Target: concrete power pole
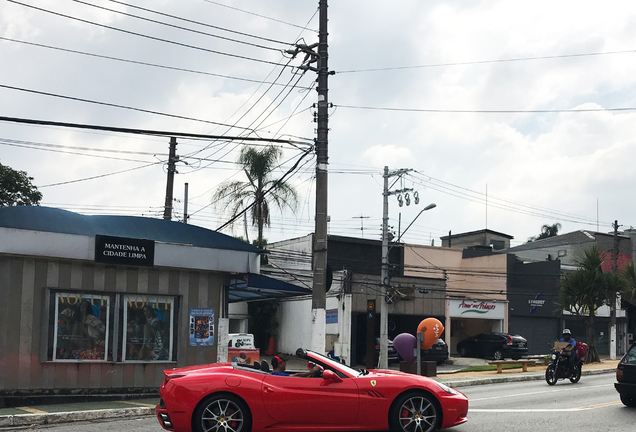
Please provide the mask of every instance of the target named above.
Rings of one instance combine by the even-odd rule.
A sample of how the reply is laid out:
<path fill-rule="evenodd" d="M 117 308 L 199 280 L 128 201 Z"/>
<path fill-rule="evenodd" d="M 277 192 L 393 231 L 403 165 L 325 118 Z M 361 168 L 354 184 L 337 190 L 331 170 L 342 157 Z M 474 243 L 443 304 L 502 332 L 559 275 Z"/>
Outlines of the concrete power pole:
<path fill-rule="evenodd" d="M 389 168 L 385 165 L 383 177 L 384 181 L 383 192 L 383 207 L 382 230 L 382 250 L 381 273 L 381 288 L 380 311 L 380 341 L 379 368 L 384 369 L 388 369 L 388 305 L 386 301 L 387 288 L 389 284 L 388 242 L 388 208 L 389 186 Z"/>
<path fill-rule="evenodd" d="M 188 213 L 188 186 L 189 186 L 187 182 L 185 183 L 184 198 L 184 210 L 183 223 L 187 225 Z"/>
<path fill-rule="evenodd" d="M 328 61 L 327 0 L 319 0 L 319 31 L 318 54 L 318 79 L 317 128 L 316 151 L 317 156 L 316 173 L 316 195 L 315 228 L 313 250 L 312 319 L 312 332 L 311 349 L 319 353 L 325 353 L 326 319 L 327 259 L 327 224 L 328 174 Z"/>
<path fill-rule="evenodd" d="M 409 188 L 391 191 L 389 189 L 389 177 L 401 176 L 412 170 L 410 169 L 400 169 L 390 172 L 388 166 L 385 166 L 383 177 L 384 181 L 383 192 L 383 208 L 382 231 L 382 250 L 381 273 L 381 295 L 379 311 L 380 311 L 380 341 L 379 368 L 388 370 L 388 311 L 387 294 L 390 287 L 389 266 L 389 259 L 388 255 L 389 251 L 388 240 L 388 199 L 390 195 L 411 192 L 414 190 Z"/>
<path fill-rule="evenodd" d="M 613 294 L 610 306 L 610 359 L 615 360 L 617 356 L 617 332 L 616 319 L 617 299 L 615 294 Z M 613 224 L 614 232 L 614 242 L 612 252 L 612 271 L 617 273 L 618 269 L 617 261 L 618 259 L 618 231 L 619 225 L 616 219 Z"/>
<path fill-rule="evenodd" d="M 173 199 L 173 195 L 174 175 L 176 171 L 176 163 L 178 159 L 176 155 L 176 150 L 177 142 L 175 137 L 171 137 L 170 142 L 169 158 L 168 162 L 166 195 L 165 199 L 164 214 L 163 218 L 167 220 L 172 220 Z"/>

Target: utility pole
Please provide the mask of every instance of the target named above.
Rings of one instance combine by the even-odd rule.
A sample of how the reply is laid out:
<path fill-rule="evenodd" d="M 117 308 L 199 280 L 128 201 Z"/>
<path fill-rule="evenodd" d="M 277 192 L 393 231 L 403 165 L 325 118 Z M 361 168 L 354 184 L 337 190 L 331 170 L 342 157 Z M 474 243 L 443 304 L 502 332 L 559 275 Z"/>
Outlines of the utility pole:
<path fill-rule="evenodd" d="M 316 195 L 315 228 L 313 250 L 312 319 L 312 332 L 311 349 L 321 354 L 325 354 L 326 318 L 327 260 L 327 232 L 328 170 L 328 64 L 328 26 L 327 0 L 319 0 L 319 35 L 317 65 L 318 80 L 317 127 L 316 152 L 317 156 L 316 171 Z"/>
<path fill-rule="evenodd" d="M 412 192 L 412 189 L 405 189 L 389 191 L 389 177 L 400 176 L 412 170 L 410 169 L 400 169 L 389 173 L 389 167 L 385 165 L 383 177 L 384 181 L 383 194 L 382 244 L 381 281 L 380 318 L 380 341 L 379 368 L 384 369 L 388 369 L 388 311 L 387 294 L 390 283 L 389 275 L 388 242 L 388 199 L 390 195 L 395 194 Z M 398 197 L 400 203 L 402 197 Z M 407 200 L 407 205 L 411 202 Z"/>
<path fill-rule="evenodd" d="M 188 184 L 186 181 L 185 185 L 184 196 L 184 210 L 183 223 L 185 224 L 189 223 L 187 222 L 188 216 Z"/>
<path fill-rule="evenodd" d="M 164 210 L 164 214 L 163 218 L 167 220 L 172 220 L 173 199 L 173 195 L 174 175 L 176 171 L 176 162 L 178 161 L 178 157 L 176 155 L 176 150 L 177 142 L 175 137 L 171 137 L 170 141 L 170 145 L 168 165 L 168 171 L 166 193 Z"/>
<path fill-rule="evenodd" d="M 617 339 L 616 316 L 617 301 L 616 292 L 612 296 L 610 307 L 610 359 L 615 360 L 617 356 Z M 619 225 L 617 220 L 615 220 L 612 226 L 614 229 L 614 242 L 612 252 L 612 272 L 618 272 L 618 267 L 617 263 L 618 259 L 618 231 Z"/>

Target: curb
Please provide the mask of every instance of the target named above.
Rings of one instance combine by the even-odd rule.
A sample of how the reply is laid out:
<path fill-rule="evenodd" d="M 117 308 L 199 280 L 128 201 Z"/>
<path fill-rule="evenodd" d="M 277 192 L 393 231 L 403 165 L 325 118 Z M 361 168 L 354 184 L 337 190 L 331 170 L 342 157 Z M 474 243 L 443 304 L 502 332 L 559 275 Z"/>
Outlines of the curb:
<path fill-rule="evenodd" d="M 440 382 L 453 388 L 467 387 L 471 386 L 515 382 L 519 382 L 539 380 L 545 379 L 544 373 L 534 373 L 530 375 L 485 378 L 449 380 L 437 380 Z M 582 376 L 596 375 L 612 373 L 616 373 L 616 368 L 610 369 L 602 369 L 582 371 Z"/>
<path fill-rule="evenodd" d="M 86 411 L 64 412 L 40 414 L 24 414 L 0 416 L 0 427 L 4 428 L 10 427 L 53 424 L 73 422 L 104 419 L 137 417 L 155 415 L 155 407 L 136 407 L 130 408 L 107 409 Z"/>

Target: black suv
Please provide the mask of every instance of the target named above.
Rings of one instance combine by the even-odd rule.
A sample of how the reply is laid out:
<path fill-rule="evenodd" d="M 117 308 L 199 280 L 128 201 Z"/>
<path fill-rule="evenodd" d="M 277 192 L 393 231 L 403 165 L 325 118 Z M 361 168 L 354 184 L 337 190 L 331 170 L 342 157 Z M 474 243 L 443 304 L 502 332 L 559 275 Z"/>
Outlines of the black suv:
<path fill-rule="evenodd" d="M 457 344 L 457 352 L 463 357 L 490 357 L 496 360 L 501 360 L 505 358 L 519 359 L 528 352 L 527 341 L 524 337 L 517 335 L 512 335 L 504 333 L 481 333 L 465 339 Z"/>
<path fill-rule="evenodd" d="M 636 343 L 634 343 L 620 361 L 617 366 L 615 387 L 620 395 L 620 398 L 623 404 L 629 407 L 636 407 Z"/>

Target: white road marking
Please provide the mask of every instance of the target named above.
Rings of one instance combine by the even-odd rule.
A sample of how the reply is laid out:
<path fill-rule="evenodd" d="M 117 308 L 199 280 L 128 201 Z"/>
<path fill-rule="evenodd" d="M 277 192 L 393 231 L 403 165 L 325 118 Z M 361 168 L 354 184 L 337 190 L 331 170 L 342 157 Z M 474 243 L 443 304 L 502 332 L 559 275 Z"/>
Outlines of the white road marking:
<path fill-rule="evenodd" d="M 572 408 L 544 409 L 469 409 L 468 414 L 477 412 L 486 413 L 527 413 L 550 412 L 554 412 L 558 413 L 580 411 L 586 410 L 589 408 Z"/>
<path fill-rule="evenodd" d="M 615 385 L 612 383 L 608 384 L 593 386 L 582 386 L 570 387 L 559 389 L 554 389 L 535 392 L 523 393 L 518 394 L 497 396 L 482 398 L 469 398 L 469 402 L 474 402 L 478 401 L 499 399 L 515 397 L 520 397 L 540 394 L 560 392 L 567 391 L 586 390 L 594 388 L 607 387 Z"/>
<path fill-rule="evenodd" d="M 544 409 L 469 409 L 469 414 L 472 413 L 541 413 L 539 412 L 545 413 L 554 412 L 558 413 L 563 412 L 575 412 L 580 411 L 597 409 L 620 405 L 623 403 L 619 401 L 609 401 L 611 402 L 600 403 L 598 404 L 575 408 L 566 408 Z"/>

